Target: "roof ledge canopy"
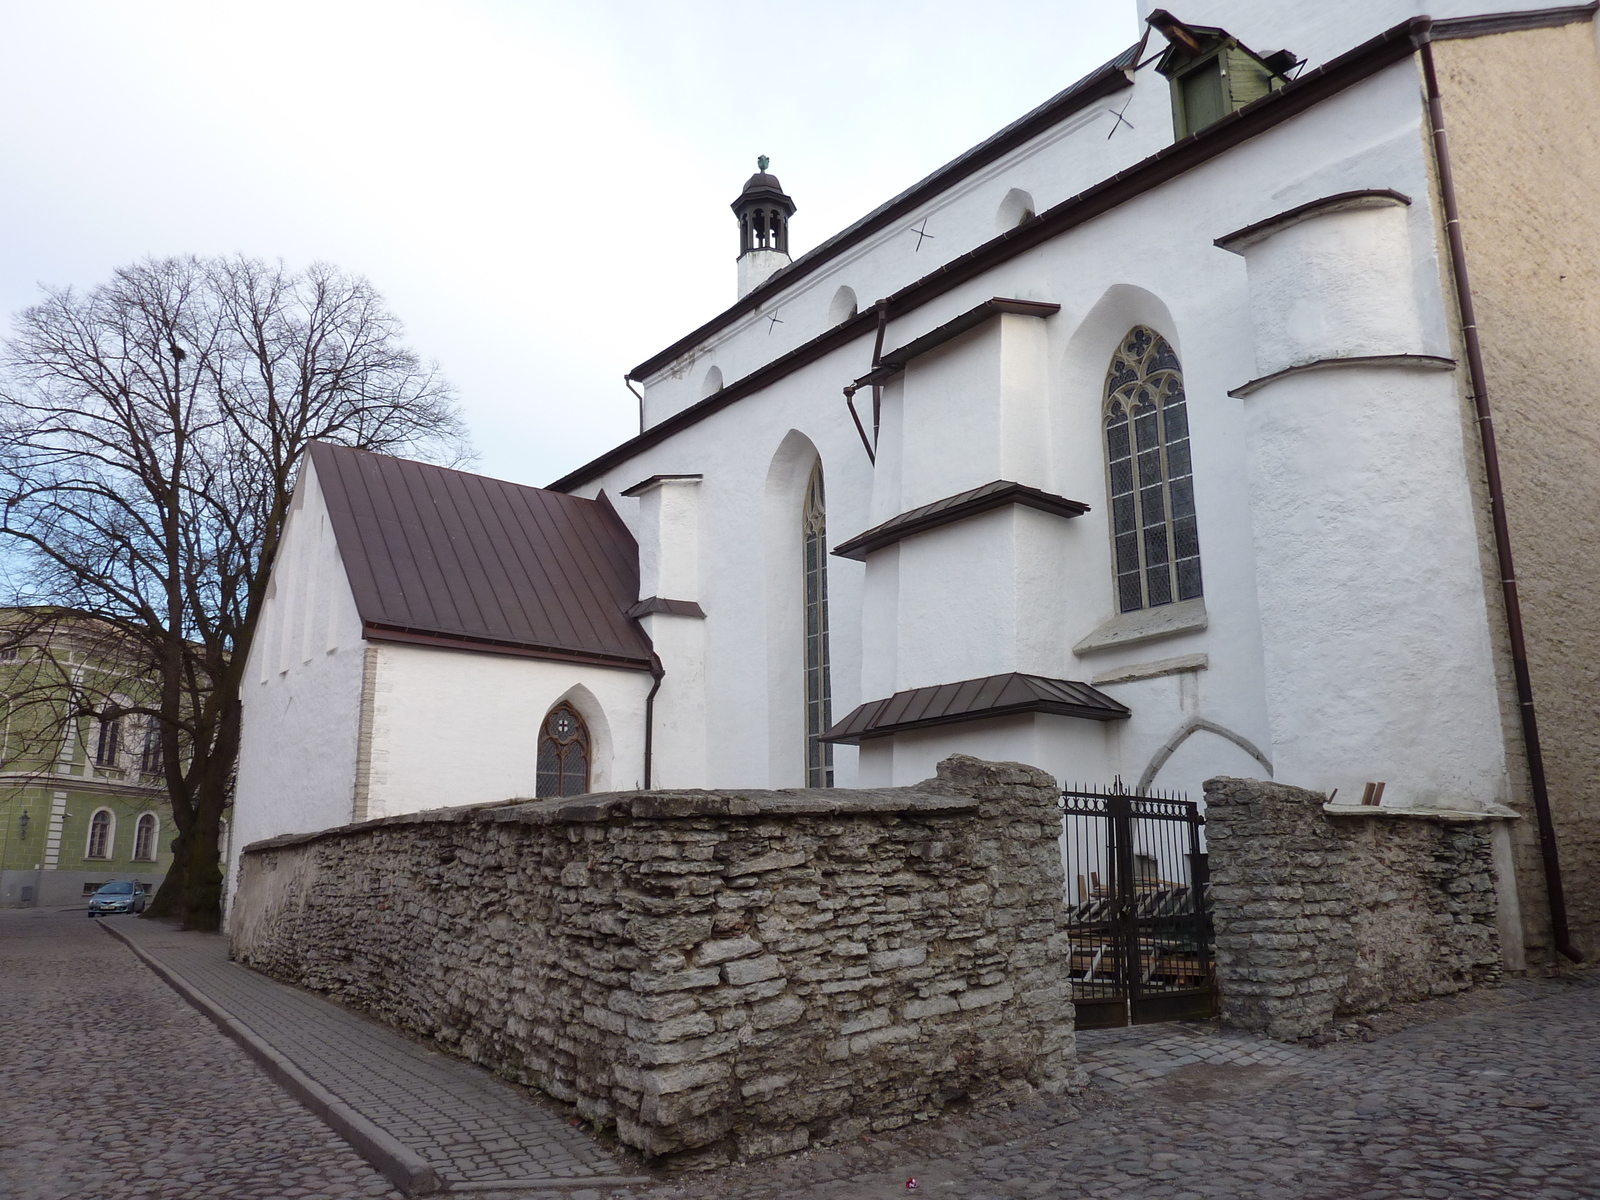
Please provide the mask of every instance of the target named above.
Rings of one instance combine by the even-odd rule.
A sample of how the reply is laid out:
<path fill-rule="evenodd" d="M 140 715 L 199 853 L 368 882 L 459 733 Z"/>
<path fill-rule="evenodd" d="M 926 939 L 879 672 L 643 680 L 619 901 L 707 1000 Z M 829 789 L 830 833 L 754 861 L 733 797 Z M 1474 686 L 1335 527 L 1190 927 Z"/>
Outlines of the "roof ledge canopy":
<path fill-rule="evenodd" d="M 1042 712 L 1105 721 L 1128 719 L 1132 710 L 1087 683 L 1012 672 L 953 683 L 901 691 L 888 698 L 867 702 L 857 707 L 822 736 L 824 742 L 859 745 L 862 741 L 911 730 L 997 717 Z"/>
<path fill-rule="evenodd" d="M 837 556 L 864 562 L 871 553 L 910 537 L 1009 505 L 1021 505 L 1065 518 L 1075 517 L 1090 511 L 1090 505 L 1012 481 L 998 480 L 910 510 L 841 543 L 831 553 Z"/>

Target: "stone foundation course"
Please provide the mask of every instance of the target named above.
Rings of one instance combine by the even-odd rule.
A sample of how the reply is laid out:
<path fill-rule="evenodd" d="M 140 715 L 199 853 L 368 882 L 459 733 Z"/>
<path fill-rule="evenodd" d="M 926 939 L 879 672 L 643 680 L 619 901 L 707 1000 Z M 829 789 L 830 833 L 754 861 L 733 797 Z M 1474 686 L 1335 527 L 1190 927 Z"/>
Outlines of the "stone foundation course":
<path fill-rule="evenodd" d="M 230 924 L 234 956 L 270 976 L 322 992 L 573 1105 L 646 1155 L 690 1167 L 777 1153 L 902 1126 L 955 1105 L 1058 1092 L 1077 1085 L 1054 780 L 1037 769 L 958 756 L 940 764 L 938 779 L 911 789 L 639 792 L 427 812 L 257 843 L 245 849 Z"/>
<path fill-rule="evenodd" d="M 1501 975 L 1491 815 L 1328 806 L 1322 793 L 1254 780 L 1219 778 L 1205 782 L 1207 834 L 1220 1006 L 1223 1023 L 1289 1040 L 1320 1034 L 1341 1014 L 1363 1013 L 1460 991 Z"/>

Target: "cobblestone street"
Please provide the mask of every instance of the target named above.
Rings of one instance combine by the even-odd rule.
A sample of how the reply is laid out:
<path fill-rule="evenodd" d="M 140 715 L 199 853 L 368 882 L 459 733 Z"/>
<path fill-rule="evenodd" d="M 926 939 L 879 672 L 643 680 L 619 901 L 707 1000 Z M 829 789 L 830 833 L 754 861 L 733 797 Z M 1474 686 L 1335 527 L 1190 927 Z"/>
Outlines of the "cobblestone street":
<path fill-rule="evenodd" d="M 0 1036 L 0 1194 L 11 1200 L 194 1200 L 296 1197 L 398 1197 L 398 1193 L 352 1149 L 258 1069 L 239 1049 L 80 911 L 9 910 L 0 913 L 0 977 L 5 986 L 5 1024 Z"/>
<path fill-rule="evenodd" d="M 641 1200 L 889 1200 L 915 1176 L 921 1195 L 976 1200 L 1106 1197 L 1172 1200 L 1350 1198 L 1600 1197 L 1600 981 L 1584 972 L 1568 979 L 1530 979 L 1376 1018 L 1327 1047 L 1286 1046 L 1192 1025 L 1083 1034 L 1081 1052 L 1094 1084 L 1081 1096 L 909 1127 L 888 1137 L 634 1187 L 474 1192 L 482 1200 L 637 1198 Z M 76 912 L 0 912 L 0 976 L 7 981 L 7 1019 L 0 1056 L 0 1195 L 19 1200 L 396 1196 L 389 1184 L 112 938 Z"/>

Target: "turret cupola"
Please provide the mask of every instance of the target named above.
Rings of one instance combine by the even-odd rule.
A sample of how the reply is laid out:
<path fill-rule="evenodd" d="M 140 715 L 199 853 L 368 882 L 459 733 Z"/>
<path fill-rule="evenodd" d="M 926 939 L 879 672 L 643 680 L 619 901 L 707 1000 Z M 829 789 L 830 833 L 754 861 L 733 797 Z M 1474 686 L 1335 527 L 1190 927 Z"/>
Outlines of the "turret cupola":
<path fill-rule="evenodd" d="M 788 221 L 797 208 L 775 176 L 767 173 L 769 158 L 763 155 L 758 158 L 758 172 L 749 179 L 732 207 L 740 227 L 740 249 L 738 261 L 738 295 L 742 298 L 776 272 L 790 263 L 788 248 Z"/>

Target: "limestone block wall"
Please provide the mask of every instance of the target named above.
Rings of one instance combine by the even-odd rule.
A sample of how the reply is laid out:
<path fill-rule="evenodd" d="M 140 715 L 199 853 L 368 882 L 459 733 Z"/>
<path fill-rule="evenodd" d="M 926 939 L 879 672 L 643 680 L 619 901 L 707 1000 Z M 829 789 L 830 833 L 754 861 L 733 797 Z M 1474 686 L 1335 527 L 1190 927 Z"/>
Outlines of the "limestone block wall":
<path fill-rule="evenodd" d="M 1223 1023 L 1283 1038 L 1307 1037 L 1328 1027 L 1337 1014 L 1369 1011 L 1458 991 L 1501 975 L 1492 833 L 1496 818 L 1489 815 L 1371 808 L 1329 813 L 1322 793 L 1254 780 L 1218 778 L 1205 783 L 1208 851 L 1216 938 L 1215 957 Z"/>
<path fill-rule="evenodd" d="M 790 1150 L 933 1117 L 949 1104 L 1063 1089 L 1077 1080 L 1064 928 L 1055 785 L 1041 770 L 956 756 L 939 765 L 939 778 L 913 789 L 637 792 L 418 813 L 257 843 L 244 850 L 230 928 L 235 957 L 258 970 L 334 997 L 572 1104 L 640 1151 L 691 1166 Z"/>

